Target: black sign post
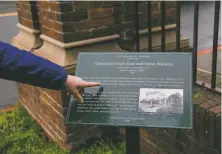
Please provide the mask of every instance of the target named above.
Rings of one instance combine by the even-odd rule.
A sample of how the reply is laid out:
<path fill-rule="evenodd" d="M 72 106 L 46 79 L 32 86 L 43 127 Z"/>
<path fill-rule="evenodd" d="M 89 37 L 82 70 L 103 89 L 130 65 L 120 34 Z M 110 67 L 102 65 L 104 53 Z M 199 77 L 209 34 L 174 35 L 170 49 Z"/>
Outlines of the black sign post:
<path fill-rule="evenodd" d="M 125 128 L 126 134 L 126 154 L 140 154 L 140 129 L 137 127 L 127 127 Z"/>
<path fill-rule="evenodd" d="M 87 81 L 96 81 L 102 83 L 102 85 L 98 87 L 85 88 L 83 96 L 85 102 L 81 104 L 74 100 L 70 102 L 68 112 L 66 119 L 67 124 L 74 124 L 105 125 L 125 127 L 126 137 L 126 150 L 127 154 L 140 154 L 140 127 L 165 128 L 185 128 L 192 129 L 192 60 L 191 53 L 182 53 L 166 52 L 162 53 L 150 52 L 114 52 L 116 53 L 110 52 L 84 52 L 79 54 L 76 75 Z"/>

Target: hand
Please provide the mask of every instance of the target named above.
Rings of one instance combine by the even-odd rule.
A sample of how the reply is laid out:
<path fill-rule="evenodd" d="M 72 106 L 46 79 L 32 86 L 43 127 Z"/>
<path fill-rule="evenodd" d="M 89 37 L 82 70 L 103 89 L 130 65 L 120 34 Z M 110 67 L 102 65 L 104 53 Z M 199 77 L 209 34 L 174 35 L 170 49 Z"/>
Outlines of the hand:
<path fill-rule="evenodd" d="M 68 90 L 75 98 L 79 103 L 83 103 L 83 99 L 80 93 L 84 88 L 88 87 L 92 87 L 101 85 L 100 83 L 96 82 L 88 82 L 83 80 L 79 77 L 70 75 L 68 75 L 66 83 L 66 86 Z"/>

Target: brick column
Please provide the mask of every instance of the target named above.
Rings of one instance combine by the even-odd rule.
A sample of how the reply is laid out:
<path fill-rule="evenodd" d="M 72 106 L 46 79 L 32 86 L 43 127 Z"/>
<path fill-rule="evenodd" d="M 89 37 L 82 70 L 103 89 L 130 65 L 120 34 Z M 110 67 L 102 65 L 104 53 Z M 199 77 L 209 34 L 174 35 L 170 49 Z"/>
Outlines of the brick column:
<path fill-rule="evenodd" d="M 42 35 L 40 36 L 44 41 L 43 45 L 40 49 L 35 52 L 38 55 L 48 59 L 72 71 L 73 73 L 74 69 L 78 52 L 87 51 L 121 51 L 121 50 L 116 42 L 118 38 L 117 32 L 120 31 L 122 25 L 117 24 L 117 15 L 120 14 L 121 10 L 120 2 L 82 2 L 78 1 L 74 2 L 53 2 L 39 1 L 38 4 L 39 14 L 39 18 L 41 25 L 41 31 Z"/>
<path fill-rule="evenodd" d="M 116 41 L 118 37 L 117 33 L 121 28 L 121 26 L 116 24 L 116 15 L 120 9 L 120 2 L 58 2 L 38 1 L 36 3 L 41 35 L 40 36 L 43 41 L 43 45 L 38 49 L 33 52 L 33 53 L 56 63 L 62 66 L 70 73 L 74 73 L 75 66 L 78 52 L 83 51 L 121 51 Z M 19 101 L 36 121 L 40 124 L 49 137 L 52 139 L 63 148 L 68 149 L 73 149 L 85 143 L 88 139 L 109 135 L 113 135 L 111 131 L 112 127 L 84 126 L 65 125 L 65 119 L 67 112 L 70 98 L 65 90 L 59 91 L 51 90 L 18 83 Z M 22 18 L 20 14 L 18 18 Z"/>
<path fill-rule="evenodd" d="M 15 36 L 12 40 L 12 44 L 22 49 L 29 50 L 27 51 L 32 51 L 42 45 L 42 43 L 39 37 L 40 34 L 38 16 L 37 11 L 36 2 L 30 1 L 19 1 L 17 2 L 16 2 L 18 17 L 19 23 L 16 25 L 19 27 L 20 31 L 17 36 Z"/>

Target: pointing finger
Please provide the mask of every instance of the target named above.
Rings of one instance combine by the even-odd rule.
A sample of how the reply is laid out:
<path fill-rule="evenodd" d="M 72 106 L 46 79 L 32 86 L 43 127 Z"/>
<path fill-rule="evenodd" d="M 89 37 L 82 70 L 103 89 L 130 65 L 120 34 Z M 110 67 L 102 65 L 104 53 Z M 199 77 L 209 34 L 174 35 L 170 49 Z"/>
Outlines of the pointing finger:
<path fill-rule="evenodd" d="M 79 87 L 84 87 L 82 88 L 86 87 L 90 87 L 99 86 L 102 84 L 98 82 L 92 82 L 82 81 L 79 85 Z"/>
<path fill-rule="evenodd" d="M 83 98 L 77 90 L 73 92 L 72 93 L 75 98 L 79 103 L 83 103 L 84 102 Z"/>

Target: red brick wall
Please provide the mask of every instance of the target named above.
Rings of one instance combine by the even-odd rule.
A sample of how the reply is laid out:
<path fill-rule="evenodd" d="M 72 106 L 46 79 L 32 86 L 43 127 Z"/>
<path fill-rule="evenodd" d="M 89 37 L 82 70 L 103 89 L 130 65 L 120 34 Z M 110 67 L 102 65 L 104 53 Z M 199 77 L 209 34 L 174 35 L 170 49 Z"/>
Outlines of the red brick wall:
<path fill-rule="evenodd" d="M 87 2 L 82 1 L 70 2 L 56 2 L 38 1 L 37 4 L 38 9 L 39 21 L 41 25 L 41 33 L 42 33 L 50 37 L 65 43 L 87 39 L 92 38 L 105 36 L 114 34 L 119 33 L 122 29 L 127 28 L 133 28 L 134 8 L 134 2 L 102 2 L 98 1 L 94 2 L 91 1 Z M 170 24 L 175 23 L 175 2 L 166 2 L 166 24 Z M 140 2 L 139 6 L 140 16 L 140 28 L 142 29 L 147 28 L 147 2 Z M 152 26 L 160 26 L 160 6 L 159 2 L 152 2 Z"/>
<path fill-rule="evenodd" d="M 220 154 L 221 148 L 221 103 L 220 101 L 221 97 L 219 94 L 213 93 L 207 90 L 202 90 L 198 92 L 202 95 L 199 99 L 193 99 L 193 129 L 178 129 L 150 128 L 144 129 L 144 128 L 140 130 L 141 136 L 141 147 L 142 151 L 146 151 L 147 153 L 156 154 Z M 124 135 L 124 131 L 122 128 L 120 133 Z"/>
<path fill-rule="evenodd" d="M 65 91 L 57 91 L 40 88 L 24 84 L 19 84 L 18 82 L 17 86 L 19 95 L 19 101 L 28 111 L 32 116 L 41 126 L 48 135 L 51 138 L 63 148 L 68 149 L 74 148 L 80 145 L 80 144 L 84 144 L 87 140 L 93 137 L 99 137 L 103 134 L 102 130 L 98 127 L 94 126 L 81 126 L 65 125 L 65 116 L 66 116 L 69 103 L 69 97 L 67 96 Z"/>
<path fill-rule="evenodd" d="M 36 2 L 32 1 L 18 1 L 16 2 L 17 8 L 17 10 L 19 23 L 29 28 L 34 29 L 39 29 L 39 25 L 38 14 L 37 9 Z"/>
<path fill-rule="evenodd" d="M 37 29 L 41 28 L 41 33 L 60 41 L 65 43 L 69 42 L 82 40 L 90 38 L 105 36 L 115 34 L 126 28 L 133 28 L 134 8 L 134 2 L 126 2 L 96 1 L 97 2 L 87 1 L 66 2 L 64 1 L 59 2 L 37 1 L 17 1 L 17 9 L 19 21 L 22 25 L 26 26 L 33 29 Z M 166 24 L 171 24 L 175 23 L 176 15 L 176 2 L 166 2 Z M 160 25 L 161 18 L 160 11 L 160 2 L 156 1 L 152 3 L 152 26 L 155 27 Z M 140 22 L 140 28 L 143 29 L 147 28 L 147 2 L 139 2 Z"/>
<path fill-rule="evenodd" d="M 120 2 L 115 2 L 113 5 L 110 1 L 109 5 L 105 2 L 82 2 L 78 1 L 74 2 L 53 2 L 39 1 L 37 5 L 38 6 L 40 23 L 41 23 L 41 32 L 46 35 L 50 37 L 65 43 L 70 42 L 82 40 L 90 38 L 98 37 L 115 34 L 118 28 L 119 28 L 116 23 L 115 15 L 119 13 L 121 10 L 120 6 Z"/>
<path fill-rule="evenodd" d="M 165 20 L 166 25 L 173 24 L 177 23 L 176 22 L 176 2 L 174 1 L 170 2 L 165 2 Z M 151 13 L 152 27 L 160 26 L 161 22 L 161 19 L 160 2 L 156 1 L 153 1 L 151 4 Z M 139 23 L 140 21 L 140 28 L 142 29 L 146 29 L 148 25 L 148 19 L 147 21 L 148 16 L 147 9 L 147 2 L 144 1 L 139 3 L 139 10 L 141 13 Z"/>

